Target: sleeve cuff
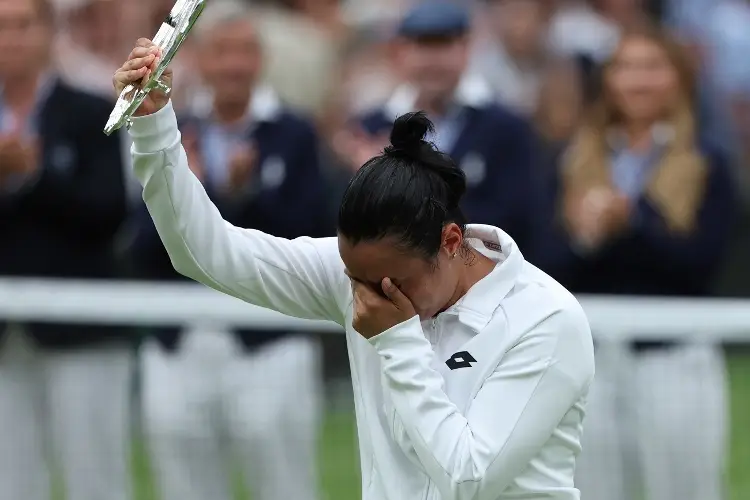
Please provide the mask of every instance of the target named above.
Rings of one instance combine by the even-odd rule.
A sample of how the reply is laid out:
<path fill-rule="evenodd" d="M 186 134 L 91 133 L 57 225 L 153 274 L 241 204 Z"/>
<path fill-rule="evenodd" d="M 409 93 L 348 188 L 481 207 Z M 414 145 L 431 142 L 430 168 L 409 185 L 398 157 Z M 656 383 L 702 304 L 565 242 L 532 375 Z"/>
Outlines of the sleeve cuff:
<path fill-rule="evenodd" d="M 171 100 L 162 109 L 150 115 L 132 118 L 132 124 L 129 130 L 130 135 L 133 141 L 133 150 L 137 153 L 152 153 L 164 150 L 169 148 L 179 141 L 180 137 L 177 120 Z"/>
<path fill-rule="evenodd" d="M 401 346 L 414 346 L 415 339 L 419 343 L 424 342 L 428 342 L 424 335 L 419 316 L 415 315 L 410 319 L 398 324 L 383 332 L 369 339 L 369 341 L 378 351 L 382 352 L 394 347 Z"/>

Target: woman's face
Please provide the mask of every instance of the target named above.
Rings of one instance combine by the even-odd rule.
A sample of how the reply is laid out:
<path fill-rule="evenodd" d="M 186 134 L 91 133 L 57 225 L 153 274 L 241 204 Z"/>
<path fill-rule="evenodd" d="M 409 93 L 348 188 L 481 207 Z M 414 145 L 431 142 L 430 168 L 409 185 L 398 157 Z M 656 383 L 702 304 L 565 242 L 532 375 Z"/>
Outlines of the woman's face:
<path fill-rule="evenodd" d="M 652 41 L 644 38 L 633 38 L 624 42 L 616 55 L 607 77 L 607 89 L 613 103 L 625 120 L 629 121 L 652 122 L 662 119 L 675 104 L 681 93 L 681 86 L 678 73 L 664 49 Z"/>
<path fill-rule="evenodd" d="M 360 242 L 352 246 L 345 237 L 339 236 L 339 251 L 350 279 L 366 284 L 383 296 L 380 284 L 387 276 L 409 299 L 422 320 L 429 319 L 444 309 L 456 293 L 461 267 L 461 259 L 449 257 L 461 246 L 462 236 L 456 225 L 457 234 L 449 234 L 435 261 L 428 261 L 416 253 L 401 250 L 394 241 L 388 238 L 371 242 Z"/>

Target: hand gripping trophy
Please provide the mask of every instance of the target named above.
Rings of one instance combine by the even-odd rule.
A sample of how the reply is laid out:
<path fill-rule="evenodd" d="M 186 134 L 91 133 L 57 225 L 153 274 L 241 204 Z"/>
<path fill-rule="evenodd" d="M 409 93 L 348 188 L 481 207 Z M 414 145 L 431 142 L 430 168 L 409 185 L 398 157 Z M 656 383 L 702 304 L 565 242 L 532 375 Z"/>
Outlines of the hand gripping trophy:
<path fill-rule="evenodd" d="M 170 90 L 161 80 L 162 75 L 199 17 L 205 6 L 207 0 L 177 0 L 174 6 L 154 37 L 153 42 L 163 50 L 163 56 L 160 60 L 156 69 L 145 82 L 138 85 L 131 84 L 125 87 L 120 94 L 104 130 L 105 134 L 109 135 L 123 126 L 130 128 L 132 117 L 150 91 L 156 88 L 168 94 Z"/>

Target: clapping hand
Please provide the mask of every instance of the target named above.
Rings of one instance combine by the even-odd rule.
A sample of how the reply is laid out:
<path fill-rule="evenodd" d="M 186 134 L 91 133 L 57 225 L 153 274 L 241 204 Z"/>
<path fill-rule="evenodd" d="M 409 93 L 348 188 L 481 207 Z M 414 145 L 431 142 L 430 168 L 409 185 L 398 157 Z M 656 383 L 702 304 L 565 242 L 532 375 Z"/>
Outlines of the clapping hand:
<path fill-rule="evenodd" d="M 595 249 L 599 247 L 607 240 L 625 228 L 629 219 L 630 211 L 630 201 L 624 196 L 610 188 L 599 187 L 590 189 L 582 198 L 575 201 L 569 209 L 568 219 L 572 222 L 571 229 L 576 243 L 588 249 Z"/>
<path fill-rule="evenodd" d="M 232 193 L 236 193 L 241 191 L 246 187 L 251 175 L 255 169 L 258 158 L 257 148 L 243 143 L 236 148 L 232 153 L 229 162 L 229 167 L 228 190 Z"/>
<path fill-rule="evenodd" d="M 17 133 L 0 136 L 0 177 L 5 178 L 13 176 L 24 177 L 32 174 L 38 169 L 38 145 L 36 140 L 27 140 Z"/>
<path fill-rule="evenodd" d="M 382 294 L 375 290 L 371 286 L 356 280 L 351 280 L 354 299 L 353 303 L 354 311 L 352 327 L 362 336 L 369 339 L 415 316 L 416 312 L 411 302 L 395 284 L 388 278 L 384 278 L 380 284 L 382 290 Z"/>

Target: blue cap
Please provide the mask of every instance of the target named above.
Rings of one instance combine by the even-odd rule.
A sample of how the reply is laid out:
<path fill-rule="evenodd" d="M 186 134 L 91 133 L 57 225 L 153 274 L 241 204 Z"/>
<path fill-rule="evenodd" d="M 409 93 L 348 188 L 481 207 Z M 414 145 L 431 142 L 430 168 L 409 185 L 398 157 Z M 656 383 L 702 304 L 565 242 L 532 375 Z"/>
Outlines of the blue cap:
<path fill-rule="evenodd" d="M 401 21 L 398 28 L 398 35 L 409 38 L 458 36 L 468 33 L 471 27 L 471 18 L 468 10 L 457 3 L 441 0 L 423 1 L 411 9 Z"/>

